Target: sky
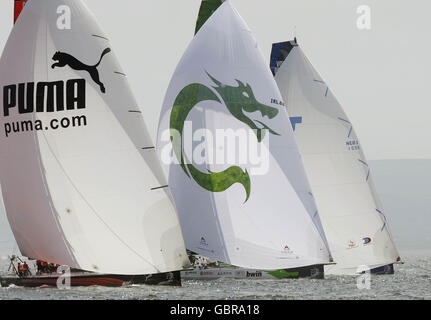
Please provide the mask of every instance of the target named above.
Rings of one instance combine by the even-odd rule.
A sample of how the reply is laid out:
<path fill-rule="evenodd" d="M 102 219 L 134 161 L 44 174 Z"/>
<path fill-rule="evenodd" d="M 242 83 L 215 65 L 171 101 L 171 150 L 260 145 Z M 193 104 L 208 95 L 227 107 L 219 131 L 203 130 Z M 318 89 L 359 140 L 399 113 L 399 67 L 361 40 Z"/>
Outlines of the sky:
<path fill-rule="evenodd" d="M 431 73 L 431 45 L 429 40 L 431 1 L 422 0 L 230 0 L 252 30 L 265 57 L 269 58 L 272 43 L 292 39 L 295 33 L 305 53 L 341 103 L 354 126 L 368 160 L 385 159 L 431 159 L 431 128 L 429 121 L 431 114 L 431 97 L 428 93 Z M 200 0 L 120 0 L 84 0 L 93 12 L 108 37 L 125 71 L 142 110 L 153 139 L 156 135 L 158 120 L 165 93 L 177 64 L 192 39 Z M 2 0 L 0 6 L 0 51 L 4 46 L 12 26 L 12 0 Z M 362 13 L 356 12 L 363 4 L 370 7 L 370 29 L 360 30 L 356 24 Z"/>

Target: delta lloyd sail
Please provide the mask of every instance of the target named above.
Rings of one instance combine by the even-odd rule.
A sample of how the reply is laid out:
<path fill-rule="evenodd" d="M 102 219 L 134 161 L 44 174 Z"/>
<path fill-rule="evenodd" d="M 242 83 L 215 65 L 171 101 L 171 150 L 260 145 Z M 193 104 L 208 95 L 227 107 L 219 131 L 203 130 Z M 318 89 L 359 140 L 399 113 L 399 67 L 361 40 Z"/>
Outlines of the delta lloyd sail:
<path fill-rule="evenodd" d="M 23 255 L 92 272 L 126 275 L 157 274 L 181 269 L 189 264 L 177 215 L 156 154 L 136 101 L 131 92 L 125 75 L 118 63 L 108 39 L 98 26 L 94 18 L 82 1 L 72 0 L 32 0 L 27 3 L 10 36 L 0 61 L 0 100 L 2 104 L 0 126 L 2 130 L 0 137 L 0 178 L 6 212 L 15 238 Z"/>
<path fill-rule="evenodd" d="M 187 249 L 217 261 L 222 261 L 239 267 L 272 270 L 327 264 L 331 260 L 320 221 L 291 128 L 285 125 L 289 120 L 276 84 L 248 27 L 228 0 L 220 6 L 202 26 L 183 56 L 173 76 L 167 92 L 160 117 L 158 137 L 158 150 L 178 211 Z M 247 151 L 258 150 L 259 155 L 266 155 L 261 162 L 247 158 Z M 225 140 L 230 140 L 230 144 L 223 144 Z M 223 136 L 219 141 L 217 135 Z"/>
<path fill-rule="evenodd" d="M 296 41 L 273 44 L 271 67 L 289 113 L 297 142 L 304 161 L 305 169 L 309 178 L 332 254 L 337 265 L 325 266 L 325 273 L 334 274 L 354 274 L 366 267 L 378 272 L 393 272 L 393 263 L 400 260 L 389 228 L 388 221 L 374 187 L 369 166 L 352 124 L 328 86 L 315 70 Z"/>

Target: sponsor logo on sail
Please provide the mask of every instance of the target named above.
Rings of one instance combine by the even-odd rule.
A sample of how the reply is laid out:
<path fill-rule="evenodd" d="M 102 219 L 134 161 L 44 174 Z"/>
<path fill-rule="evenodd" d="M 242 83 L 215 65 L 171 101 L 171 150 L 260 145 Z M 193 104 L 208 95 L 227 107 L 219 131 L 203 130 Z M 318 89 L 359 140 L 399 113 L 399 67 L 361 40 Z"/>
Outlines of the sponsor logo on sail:
<path fill-rule="evenodd" d="M 372 240 L 370 237 L 366 237 L 361 240 L 363 240 L 363 244 L 366 245 L 370 244 Z"/>
<path fill-rule="evenodd" d="M 237 183 L 242 185 L 246 193 L 246 203 L 250 196 L 251 184 L 249 172 L 238 166 L 231 166 L 225 170 L 220 172 L 203 172 L 196 168 L 188 158 L 184 150 L 183 133 L 186 120 L 191 111 L 201 102 L 206 101 L 213 101 L 225 106 L 230 114 L 253 130 L 260 144 L 268 132 L 273 135 L 279 135 L 262 121 L 250 119 L 246 114 L 258 112 L 264 117 L 271 119 L 275 118 L 279 113 L 279 109 L 264 104 L 258 101 L 255 97 L 253 90 L 251 86 L 236 79 L 238 86 L 232 86 L 224 84 L 207 73 L 207 74 L 215 86 L 211 87 L 198 83 L 190 84 L 183 88 L 175 99 L 171 113 L 170 122 L 171 141 L 174 153 L 182 168 L 185 174 L 203 188 L 211 192 L 223 192 L 229 189 L 233 185 Z"/>
<path fill-rule="evenodd" d="M 349 151 L 355 151 L 360 150 L 360 148 L 359 141 L 357 140 L 348 140 L 347 142 L 346 140 L 346 145 Z"/>
<path fill-rule="evenodd" d="M 98 68 L 102 60 L 105 55 L 111 52 L 111 48 L 106 48 L 101 54 L 99 61 L 94 65 L 88 65 L 82 62 L 70 54 L 58 51 L 53 55 L 52 60 L 56 62 L 52 65 L 52 69 L 58 68 L 62 68 L 68 66 L 72 69 L 78 71 L 86 71 L 91 77 L 94 82 L 99 86 L 102 93 L 105 93 L 106 91 L 104 84 L 100 80 Z"/>
<path fill-rule="evenodd" d="M 65 81 L 43 82 L 34 83 L 34 82 L 14 84 L 8 85 L 3 87 L 3 116 L 5 120 L 9 117 L 17 115 L 30 115 L 36 113 L 48 113 L 74 111 L 82 110 L 86 108 L 86 81 L 83 79 L 72 79 Z M 85 115 L 76 115 L 69 117 L 55 118 L 46 123 L 39 119 L 30 116 L 26 119 L 21 121 L 5 121 L 4 126 L 4 133 L 7 138 L 13 133 L 27 132 L 35 131 L 64 129 L 74 127 L 87 126 L 87 119 Z"/>
<path fill-rule="evenodd" d="M 286 253 L 290 254 L 293 253 L 293 252 L 288 245 L 285 245 L 283 249 L 283 252 Z"/>
<path fill-rule="evenodd" d="M 17 115 L 28 115 L 27 119 L 19 121 L 6 121 L 4 124 L 4 131 L 6 138 L 15 133 L 54 130 L 87 126 L 87 118 L 84 114 L 71 116 L 65 116 L 61 118 L 54 118 L 46 122 L 29 115 L 36 113 L 55 113 L 71 111 L 77 111 L 86 109 L 86 79 L 71 79 L 69 80 L 46 82 L 31 82 L 7 85 L 3 87 L 3 115 L 5 118 Z M 71 55 L 63 52 L 58 51 L 53 55 L 52 60 L 56 62 L 51 66 L 52 69 L 61 68 L 68 66 L 74 70 L 87 72 L 91 78 L 99 87 L 102 93 L 106 92 L 105 86 L 100 80 L 98 68 L 104 56 L 112 50 L 107 47 L 102 53 L 98 62 L 94 65 L 87 65 Z"/>
<path fill-rule="evenodd" d="M 290 117 L 290 121 L 294 132 L 296 129 L 296 125 L 298 124 L 302 124 L 302 122 L 303 118 L 301 117 Z"/>
<path fill-rule="evenodd" d="M 61 113 L 69 111 L 77 111 L 86 109 L 86 79 L 71 79 L 48 82 L 31 82 L 7 85 L 3 87 L 3 115 L 5 118 L 17 115 L 28 115 L 27 119 L 19 121 L 6 121 L 4 124 L 4 131 L 6 138 L 15 133 L 19 133 L 37 131 L 45 131 L 87 126 L 87 117 L 83 114 L 58 118 L 54 118 L 45 122 L 29 114 L 37 113 Z M 100 80 L 98 68 L 102 61 L 103 57 L 112 50 L 107 47 L 102 53 L 98 62 L 94 65 L 87 65 L 71 55 L 63 52 L 58 51 L 53 55 L 52 59 L 55 63 L 51 65 L 52 69 L 61 68 L 68 66 L 74 70 L 87 72 L 96 85 L 98 85 L 102 93 L 106 92 L 105 86 Z"/>
<path fill-rule="evenodd" d="M 201 245 L 207 246 L 208 245 L 205 238 L 203 237 L 201 237 L 200 242 Z"/>
<path fill-rule="evenodd" d="M 349 249 L 357 248 L 358 246 L 356 242 L 352 240 L 349 240 L 348 246 L 348 250 Z"/>

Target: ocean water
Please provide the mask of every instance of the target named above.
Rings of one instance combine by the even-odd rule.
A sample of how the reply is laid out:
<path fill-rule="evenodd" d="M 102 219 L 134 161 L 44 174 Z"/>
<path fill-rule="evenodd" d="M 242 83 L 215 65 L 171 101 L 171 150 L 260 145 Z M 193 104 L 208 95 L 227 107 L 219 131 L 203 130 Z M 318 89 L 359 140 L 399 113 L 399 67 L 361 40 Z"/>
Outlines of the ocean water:
<path fill-rule="evenodd" d="M 221 300 L 233 300 L 240 299 L 263 300 L 314 299 L 394 299 L 431 300 L 431 251 L 401 252 L 405 264 L 396 266 L 396 275 L 371 276 L 370 289 L 357 289 L 357 277 L 345 276 L 328 276 L 323 280 L 300 279 L 292 280 L 239 280 L 191 281 L 183 281 L 182 287 L 172 287 L 136 285 L 117 288 L 91 287 L 73 288 L 69 290 L 61 290 L 50 288 L 40 288 L 32 289 L 16 287 L 0 288 L 0 299 L 39 300 L 71 300 L 75 299 L 84 300 L 130 300 L 138 300 L 155 299 L 166 300 L 181 299 L 194 300 L 200 299 Z M 7 265 L 3 263 L 2 270 L 7 269 Z"/>

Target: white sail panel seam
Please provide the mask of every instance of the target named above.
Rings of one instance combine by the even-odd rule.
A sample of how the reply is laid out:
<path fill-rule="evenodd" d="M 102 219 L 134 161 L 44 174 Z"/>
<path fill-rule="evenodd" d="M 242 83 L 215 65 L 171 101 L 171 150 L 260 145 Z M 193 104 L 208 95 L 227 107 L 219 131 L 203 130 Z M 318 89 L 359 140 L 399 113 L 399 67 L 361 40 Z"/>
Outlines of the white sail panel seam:
<path fill-rule="evenodd" d="M 94 208 L 90 203 L 78 189 L 70 177 L 61 163 L 57 157 L 54 153 L 49 143 L 45 133 L 42 133 L 43 136 L 51 153 L 60 167 L 64 174 L 71 184 L 73 188 L 84 201 L 88 206 L 94 214 L 111 233 L 125 246 L 133 253 L 155 269 L 160 274 L 160 270 L 153 264 L 143 257 L 126 243 L 104 220 L 97 212 Z"/>

